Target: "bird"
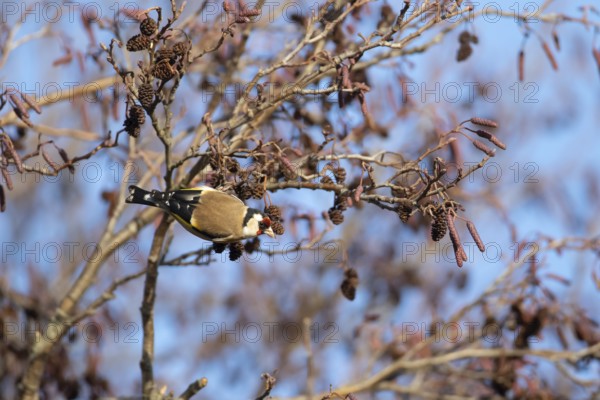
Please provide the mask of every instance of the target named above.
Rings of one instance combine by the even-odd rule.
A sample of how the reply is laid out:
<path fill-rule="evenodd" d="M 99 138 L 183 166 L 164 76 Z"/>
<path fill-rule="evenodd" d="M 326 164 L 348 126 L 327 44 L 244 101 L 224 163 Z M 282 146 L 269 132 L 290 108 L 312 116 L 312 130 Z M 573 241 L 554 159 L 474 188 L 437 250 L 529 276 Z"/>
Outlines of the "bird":
<path fill-rule="evenodd" d="M 171 215 L 189 232 L 203 239 L 219 244 L 226 244 L 231 243 L 265 234 L 272 238 L 275 237 L 269 216 L 258 210 L 247 206 L 237 197 L 207 186 L 162 192 L 157 190 L 148 191 L 132 184 L 129 188 L 129 195 L 125 201 L 127 203 L 158 207 Z"/>

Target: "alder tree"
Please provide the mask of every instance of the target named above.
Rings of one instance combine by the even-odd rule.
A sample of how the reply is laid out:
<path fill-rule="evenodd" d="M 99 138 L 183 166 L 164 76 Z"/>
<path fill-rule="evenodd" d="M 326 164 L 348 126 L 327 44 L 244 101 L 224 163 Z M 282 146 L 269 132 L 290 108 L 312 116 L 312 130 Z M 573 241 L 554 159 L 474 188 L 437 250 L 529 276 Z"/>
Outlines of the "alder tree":
<path fill-rule="evenodd" d="M 585 89 L 597 91 L 600 56 L 598 8 L 583 2 L 549 1 L 506 4 L 443 0 L 432 1 L 324 0 L 316 2 L 170 1 L 164 2 L 3 3 L 0 24 L 0 65 L 4 82 L 0 96 L 0 144 L 2 255 L 0 282 L 0 398 L 237 398 L 276 399 L 499 398 L 591 397 L 599 393 L 600 332 L 593 306 L 598 300 L 598 223 L 598 172 L 565 174 L 570 164 L 554 170 L 533 155 L 557 141 L 550 132 L 567 130 L 598 102 Z M 231 194 L 270 215 L 276 235 L 219 246 L 192 236 L 160 209 L 125 204 L 131 183 L 147 189 L 170 190 L 206 185 Z M 561 235 L 533 229 L 525 211 L 536 208 L 548 211 L 539 226 L 555 221 L 565 227 Z M 582 160 L 596 145 L 573 138 L 564 152 L 576 151 Z M 575 202 L 561 183 L 580 181 Z M 503 180 L 489 175 L 501 167 Z"/>

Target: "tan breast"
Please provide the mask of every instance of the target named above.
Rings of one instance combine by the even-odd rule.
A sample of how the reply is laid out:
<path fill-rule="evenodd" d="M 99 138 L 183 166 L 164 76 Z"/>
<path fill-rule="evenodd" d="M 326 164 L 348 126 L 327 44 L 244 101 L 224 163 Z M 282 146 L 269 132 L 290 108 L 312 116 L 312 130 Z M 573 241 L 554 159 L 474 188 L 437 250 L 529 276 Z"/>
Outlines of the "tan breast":
<path fill-rule="evenodd" d="M 202 193 L 201 202 L 195 209 L 192 215 L 191 223 L 200 231 L 213 238 L 225 238 L 229 237 L 242 238 L 243 219 L 247 208 L 243 202 L 235 197 L 219 191 L 207 190 Z M 210 207 L 202 206 L 208 204 L 214 205 Z"/>

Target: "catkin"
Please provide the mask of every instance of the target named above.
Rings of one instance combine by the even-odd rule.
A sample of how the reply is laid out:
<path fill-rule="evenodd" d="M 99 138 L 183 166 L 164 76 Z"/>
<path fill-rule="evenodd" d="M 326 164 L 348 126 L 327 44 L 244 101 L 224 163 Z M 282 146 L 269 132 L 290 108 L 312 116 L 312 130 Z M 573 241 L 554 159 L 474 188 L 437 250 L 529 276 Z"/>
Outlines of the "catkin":
<path fill-rule="evenodd" d="M 485 252 L 485 246 L 482 240 L 481 239 L 479 234 L 473 222 L 469 221 L 467 223 L 467 227 L 480 252 Z"/>

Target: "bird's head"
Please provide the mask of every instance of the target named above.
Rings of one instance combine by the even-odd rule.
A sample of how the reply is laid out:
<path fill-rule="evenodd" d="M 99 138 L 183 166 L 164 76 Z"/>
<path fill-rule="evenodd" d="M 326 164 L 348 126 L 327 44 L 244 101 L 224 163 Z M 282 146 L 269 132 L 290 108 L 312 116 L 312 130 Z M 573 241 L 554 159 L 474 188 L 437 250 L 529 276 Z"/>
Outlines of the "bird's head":
<path fill-rule="evenodd" d="M 244 222 L 244 226 L 243 231 L 244 237 L 249 238 L 258 236 L 262 234 L 265 234 L 274 239 L 275 235 L 271 227 L 271 219 L 266 215 L 258 210 L 249 208 Z"/>

